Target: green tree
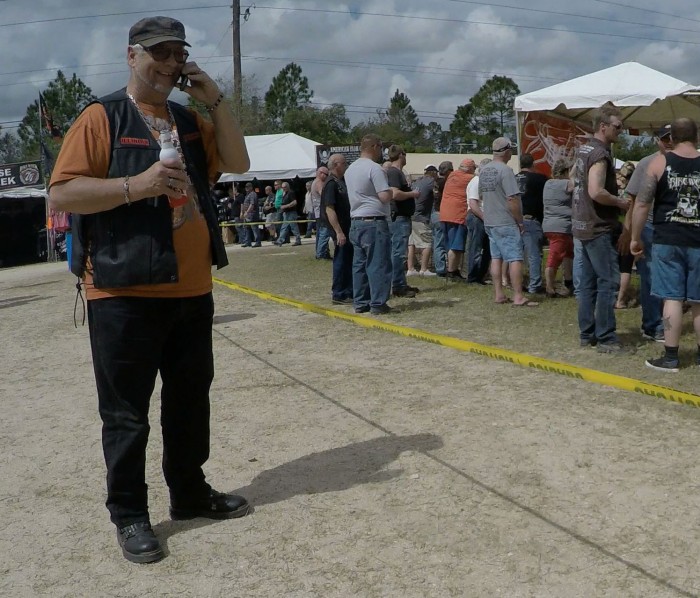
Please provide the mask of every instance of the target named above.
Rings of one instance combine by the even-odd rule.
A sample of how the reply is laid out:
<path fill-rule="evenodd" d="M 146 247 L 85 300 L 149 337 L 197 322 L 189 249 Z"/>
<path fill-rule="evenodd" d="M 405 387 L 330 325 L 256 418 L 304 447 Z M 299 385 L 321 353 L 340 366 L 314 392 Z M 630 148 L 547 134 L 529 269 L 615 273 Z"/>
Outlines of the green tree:
<path fill-rule="evenodd" d="M 653 138 L 647 137 L 638 137 L 626 135 L 621 135 L 614 146 L 614 157 L 623 161 L 638 161 L 645 157 L 658 151 L 658 147 L 656 142 Z"/>
<path fill-rule="evenodd" d="M 90 88 L 83 83 L 75 74 L 69 79 L 59 70 L 56 77 L 42 93 L 49 113 L 59 134 L 64 135 L 80 113 L 95 98 Z M 37 159 L 39 155 L 39 140 L 41 135 L 49 148 L 55 155 L 60 144 L 60 139 L 54 139 L 45 129 L 46 122 L 40 121 L 39 106 L 39 98 L 27 107 L 26 114 L 18 129 L 18 135 L 20 140 L 22 159 Z"/>
<path fill-rule="evenodd" d="M 282 122 L 283 131 L 291 132 L 314 140 L 320 143 L 335 145 L 347 142 L 350 125 L 344 105 L 340 104 L 334 104 L 323 109 L 319 109 L 309 106 L 304 106 L 287 111 Z"/>
<path fill-rule="evenodd" d="M 274 127 L 281 128 L 285 115 L 288 111 L 302 107 L 308 104 L 313 96 L 313 92 L 309 87 L 308 79 L 302 73 L 301 67 L 292 62 L 287 65 L 274 77 L 265 97 L 265 108 L 269 119 Z"/>
<path fill-rule="evenodd" d="M 454 119 L 450 126 L 450 132 L 456 144 L 467 148 L 476 153 L 489 153 L 492 140 L 499 135 L 496 121 L 487 111 L 482 104 L 482 98 L 473 98 L 470 102 L 457 108 Z"/>
<path fill-rule="evenodd" d="M 415 110 L 411 105 L 411 100 L 406 94 L 397 89 L 391 99 L 387 109 L 378 109 L 376 117 L 371 117 L 359 123 L 353 128 L 351 136 L 357 141 L 367 133 L 374 133 L 380 136 L 383 141 L 401 145 L 408 151 L 414 151 L 419 148 L 423 148 L 426 143 L 424 136 L 426 127 L 419 119 Z"/>
<path fill-rule="evenodd" d="M 508 77 L 496 75 L 484 83 L 472 99 L 486 114 L 497 122 L 500 136 L 509 135 L 513 137 L 515 130 L 514 100 L 520 94 L 520 90 L 516 83 Z"/>
<path fill-rule="evenodd" d="M 273 132 L 273 127 L 268 118 L 255 76 L 243 75 L 242 86 L 243 94 L 240 113 L 238 119 L 244 134 L 249 135 L 263 134 Z M 217 84 L 231 107 L 237 105 L 234 88 L 233 81 L 217 78 Z M 189 107 L 198 111 L 206 118 L 211 119 L 205 106 L 189 97 L 188 102 Z"/>
<path fill-rule="evenodd" d="M 512 79 L 502 76 L 494 76 L 483 84 L 466 105 L 458 106 L 450 129 L 451 133 L 459 143 L 472 146 L 475 152 L 490 152 L 492 140 L 496 137 L 505 135 L 514 138 L 515 130 L 514 100 L 520 92 L 518 86 Z"/>
<path fill-rule="evenodd" d="M 22 161 L 22 155 L 19 140 L 16 136 L 9 132 L 0 133 L 0 164 L 8 164 Z"/>

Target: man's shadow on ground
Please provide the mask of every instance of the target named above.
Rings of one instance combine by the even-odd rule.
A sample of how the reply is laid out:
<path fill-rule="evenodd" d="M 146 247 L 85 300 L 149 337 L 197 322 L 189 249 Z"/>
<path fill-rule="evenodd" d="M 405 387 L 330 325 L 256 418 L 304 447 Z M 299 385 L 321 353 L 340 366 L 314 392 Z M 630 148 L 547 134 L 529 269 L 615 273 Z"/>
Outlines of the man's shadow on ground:
<path fill-rule="evenodd" d="M 346 490 L 361 484 L 385 482 L 402 475 L 400 469 L 384 469 L 386 465 L 396 460 L 402 452 L 409 451 L 423 452 L 441 448 L 443 444 L 441 437 L 431 434 L 419 434 L 408 436 L 387 436 L 307 455 L 263 472 L 256 476 L 249 485 L 232 491 L 245 496 L 254 508 L 283 501 L 298 495 L 308 495 Z M 167 539 L 176 533 L 215 524 L 217 520 L 199 518 L 185 521 L 165 520 L 154 526 L 154 531 L 167 552 Z"/>

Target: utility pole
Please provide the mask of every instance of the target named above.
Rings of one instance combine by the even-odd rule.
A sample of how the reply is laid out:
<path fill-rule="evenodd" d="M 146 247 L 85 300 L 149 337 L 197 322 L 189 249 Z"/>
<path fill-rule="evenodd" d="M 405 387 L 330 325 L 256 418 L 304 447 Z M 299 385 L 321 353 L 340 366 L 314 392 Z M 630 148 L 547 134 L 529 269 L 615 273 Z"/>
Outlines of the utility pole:
<path fill-rule="evenodd" d="M 233 53 L 234 98 L 234 111 L 239 118 L 242 110 L 242 81 L 241 58 L 240 31 L 240 0 L 233 0 L 232 8 L 233 12 L 232 29 Z"/>

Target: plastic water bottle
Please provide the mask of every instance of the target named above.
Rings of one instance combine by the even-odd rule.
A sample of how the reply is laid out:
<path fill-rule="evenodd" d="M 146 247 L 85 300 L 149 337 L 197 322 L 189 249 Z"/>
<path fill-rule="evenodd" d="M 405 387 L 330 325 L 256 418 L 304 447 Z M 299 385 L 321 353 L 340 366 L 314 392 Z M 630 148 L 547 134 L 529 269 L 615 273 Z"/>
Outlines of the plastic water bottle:
<path fill-rule="evenodd" d="M 182 167 L 182 163 L 178 151 L 173 145 L 171 133 L 170 131 L 164 131 L 160 133 L 160 142 L 161 148 L 159 158 L 161 162 L 168 161 L 171 163 L 175 161 Z M 183 192 L 182 196 L 174 198 L 169 196 L 169 202 L 171 208 L 179 207 L 185 205 L 188 201 L 187 193 Z"/>

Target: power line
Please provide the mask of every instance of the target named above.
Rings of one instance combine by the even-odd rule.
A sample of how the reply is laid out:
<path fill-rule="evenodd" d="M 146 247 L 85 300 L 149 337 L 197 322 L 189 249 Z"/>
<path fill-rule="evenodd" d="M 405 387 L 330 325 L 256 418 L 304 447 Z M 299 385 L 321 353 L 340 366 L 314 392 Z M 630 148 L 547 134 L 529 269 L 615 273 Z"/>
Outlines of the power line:
<path fill-rule="evenodd" d="M 621 7 L 640 11 L 644 12 L 657 14 L 674 18 L 686 21 L 700 22 L 700 19 L 696 19 L 689 17 L 685 15 L 682 16 L 655 10 L 647 8 L 641 8 L 637 6 L 631 5 L 626 4 L 609 0 L 592 0 L 593 2 L 597 2 L 601 4 L 608 5 L 615 5 Z"/>
<path fill-rule="evenodd" d="M 174 8 L 170 7 L 158 9 L 152 9 L 144 11 L 130 11 L 115 13 L 104 13 L 89 15 L 82 15 L 67 17 L 56 17 L 26 21 L 7 23 L 0 23 L 0 27 L 8 27 L 20 25 L 47 23 L 53 23 L 63 21 L 108 17 L 145 14 L 152 14 L 160 12 L 175 12 L 197 10 L 219 8 L 230 8 L 230 5 L 211 5 L 209 6 L 201 6 L 185 8 Z"/>
<path fill-rule="evenodd" d="M 598 21 L 602 20 L 600 16 L 595 16 L 571 13 L 541 9 L 537 9 L 527 6 L 516 6 L 499 4 L 495 4 L 488 2 L 478 2 L 474 0 L 446 0 L 446 1 L 455 3 L 494 7 L 525 11 L 529 13 L 539 13 L 551 15 L 563 16 L 589 19 Z M 654 24 L 628 21 L 605 17 L 605 22 L 641 26 L 667 30 L 695 33 L 700 33 L 700 31 L 696 30 L 665 26 Z"/>
<path fill-rule="evenodd" d="M 277 7 L 256 5 L 256 9 L 263 9 L 281 11 L 340 14 L 348 16 L 358 16 L 356 15 L 383 17 L 395 19 L 414 19 L 424 21 L 486 25 L 484 26 L 515 28 L 542 31 L 553 31 L 561 33 L 574 33 L 582 35 L 589 35 L 608 38 L 612 37 L 626 39 L 653 41 L 671 41 L 679 44 L 700 45 L 700 42 L 681 40 L 661 40 L 657 38 L 623 34 L 580 30 L 507 23 L 497 23 L 486 21 L 479 21 L 468 19 L 460 19 L 424 16 L 402 15 L 396 14 L 353 11 L 345 11 L 329 9 L 317 9 L 286 7 Z"/>

